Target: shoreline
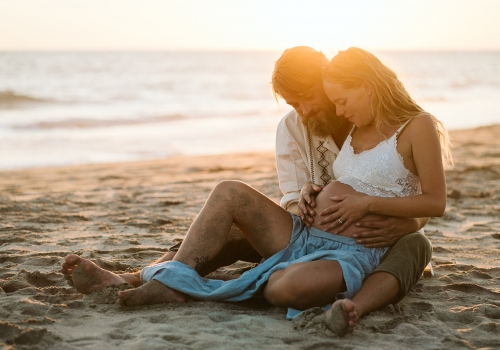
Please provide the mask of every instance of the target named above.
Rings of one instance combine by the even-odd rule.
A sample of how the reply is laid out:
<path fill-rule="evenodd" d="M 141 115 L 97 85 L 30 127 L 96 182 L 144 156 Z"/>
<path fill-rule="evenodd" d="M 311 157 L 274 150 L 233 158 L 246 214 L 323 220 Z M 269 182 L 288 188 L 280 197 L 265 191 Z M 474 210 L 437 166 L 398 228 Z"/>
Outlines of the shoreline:
<path fill-rule="evenodd" d="M 183 304 L 169 304 L 124 308 L 101 299 L 81 295 L 67 285 L 58 271 L 63 258 L 67 253 L 77 253 L 112 271 L 132 271 L 143 267 L 158 258 L 183 236 L 215 184 L 224 179 L 237 179 L 248 183 L 278 202 L 280 197 L 273 151 L 209 156 L 175 156 L 159 160 L 0 171 L 0 343 L 1 347 L 67 349 L 107 347 L 125 349 L 148 348 L 224 349 L 266 347 L 278 349 L 343 348 L 364 349 L 367 345 L 379 349 L 467 349 L 500 347 L 500 205 L 500 125 L 449 132 L 454 140 L 455 168 L 446 172 L 448 187 L 447 211 L 443 217 L 431 219 L 425 230 L 434 247 L 432 262 L 435 276 L 422 279 L 401 302 L 363 317 L 353 334 L 339 338 L 312 324 L 286 321 L 284 309 L 269 306 L 261 302 L 231 303 L 193 301 Z"/>
<path fill-rule="evenodd" d="M 239 152 L 204 153 L 194 154 L 186 154 L 182 155 L 176 154 L 164 157 L 143 159 L 109 162 L 109 161 L 74 164 L 50 165 L 29 166 L 17 168 L 0 168 L 0 177 L 3 173 L 16 172 L 31 171 L 47 169 L 64 168 L 77 168 L 82 167 L 103 166 L 107 165 L 112 166 L 123 164 L 159 162 L 165 161 L 169 159 L 205 157 L 222 157 L 234 155 L 234 156 L 259 153 L 274 153 L 274 148 L 269 149 L 251 150 L 247 150 Z M 463 133 L 470 133 L 476 131 L 480 132 L 484 129 L 496 128 L 500 126 L 500 124 L 491 124 L 468 128 L 453 129 L 449 130 L 450 135 L 456 134 L 459 135 Z"/>

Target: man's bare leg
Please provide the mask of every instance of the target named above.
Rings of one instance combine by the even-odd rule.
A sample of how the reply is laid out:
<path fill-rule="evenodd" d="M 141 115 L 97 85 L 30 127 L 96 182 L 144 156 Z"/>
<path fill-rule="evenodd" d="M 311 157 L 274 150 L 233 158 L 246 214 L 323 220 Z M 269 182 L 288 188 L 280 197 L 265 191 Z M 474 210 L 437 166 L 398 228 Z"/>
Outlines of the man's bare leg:
<path fill-rule="evenodd" d="M 199 272 L 201 276 L 212 279 L 226 280 L 238 278 L 240 275 L 232 274 L 218 274 L 214 272 L 221 267 L 230 265 L 240 260 L 252 263 L 258 263 L 262 260 L 262 256 L 259 255 L 244 236 L 234 224 L 229 235 L 229 236 L 222 249 L 217 256 L 210 260 L 203 270 Z M 133 273 L 129 273 L 119 274 L 119 276 L 126 280 L 130 284 L 135 287 L 140 287 L 143 283 L 140 277 L 141 270 Z M 157 264 L 163 262 L 172 260 L 179 248 L 180 244 L 179 244 L 171 248 L 172 250 L 168 252 L 160 258 L 156 260 L 153 264 Z"/>
<path fill-rule="evenodd" d="M 292 220 L 290 214 L 267 197 L 244 183 L 237 181 L 223 181 L 215 187 L 201 211 L 191 226 L 182 245 L 173 260 L 178 261 L 190 266 L 199 272 L 210 260 L 214 258 L 223 247 L 229 234 L 232 224 L 236 225 L 261 256 L 267 258 L 285 248 L 289 242 L 292 230 Z M 160 299 L 157 295 L 168 295 L 172 289 L 163 285 L 159 286 L 151 281 L 138 288 L 119 292 L 119 298 L 118 302 L 122 305 L 138 305 L 169 301 Z M 152 300 L 151 295 L 156 295 Z"/>
<path fill-rule="evenodd" d="M 224 250 L 208 264 L 201 275 L 208 278 L 225 280 L 238 278 L 238 275 L 218 275 L 212 273 L 222 266 L 227 266 L 239 260 L 254 262 L 258 262 L 263 258 L 256 253 L 252 247 L 237 228 L 234 225 L 231 230 L 230 236 L 224 247 Z M 140 277 L 141 270 L 131 273 L 116 274 L 122 279 L 118 279 L 113 276 L 105 279 L 107 282 L 101 286 L 96 288 L 96 290 L 115 284 L 114 281 L 118 284 L 126 282 L 134 287 L 140 287 L 143 283 Z M 70 286 L 74 286 L 72 279 L 72 271 L 82 259 L 78 257 L 78 259 L 72 257 L 64 261 L 61 271 Z M 176 253 L 178 248 L 168 252 L 151 264 L 151 265 L 172 260 Z M 98 266 L 96 270 L 102 270 Z"/>
<path fill-rule="evenodd" d="M 292 231 L 292 219 L 289 213 L 267 197 L 253 188 L 239 181 L 223 181 L 216 186 L 198 216 L 191 226 L 182 245 L 173 260 L 189 265 L 198 271 L 221 250 L 227 240 L 232 224 L 235 224 L 256 250 L 262 257 L 268 258 L 286 247 L 289 243 Z"/>

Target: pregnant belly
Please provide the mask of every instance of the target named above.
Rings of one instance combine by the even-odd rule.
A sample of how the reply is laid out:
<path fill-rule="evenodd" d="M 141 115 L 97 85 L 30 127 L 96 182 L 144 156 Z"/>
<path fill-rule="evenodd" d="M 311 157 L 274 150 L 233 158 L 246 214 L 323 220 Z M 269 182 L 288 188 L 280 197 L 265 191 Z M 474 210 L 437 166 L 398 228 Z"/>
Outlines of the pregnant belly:
<path fill-rule="evenodd" d="M 318 222 L 323 220 L 326 218 L 318 214 L 335 203 L 329 198 L 337 195 L 348 194 L 354 194 L 367 195 L 356 191 L 350 186 L 337 181 L 334 181 L 329 184 L 320 192 L 316 198 L 316 206 L 315 210 L 316 214 L 313 218 L 314 220 L 312 226 L 326 232 L 335 233 L 338 228 L 336 228 L 326 231 L 324 230 L 333 223 L 330 222 L 325 225 L 319 225 Z M 366 228 L 356 227 L 354 223 L 343 228 L 345 230 L 338 234 L 342 236 L 350 237 L 357 232 L 366 231 Z M 387 219 L 385 216 L 372 214 L 364 217 L 361 221 L 374 221 Z"/>

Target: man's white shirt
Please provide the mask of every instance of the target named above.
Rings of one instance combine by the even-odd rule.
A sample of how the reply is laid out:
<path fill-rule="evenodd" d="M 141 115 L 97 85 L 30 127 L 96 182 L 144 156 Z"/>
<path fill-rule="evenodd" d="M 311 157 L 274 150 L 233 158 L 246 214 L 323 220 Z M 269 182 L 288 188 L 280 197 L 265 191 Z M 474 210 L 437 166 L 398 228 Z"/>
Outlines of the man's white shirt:
<path fill-rule="evenodd" d="M 325 185 L 335 179 L 334 178 L 332 165 L 340 150 L 331 136 L 325 138 L 317 136 L 308 131 L 302 122 L 300 117 L 294 109 L 284 116 L 277 127 L 276 138 L 276 158 L 279 181 L 280 188 L 284 195 L 280 203 L 283 208 L 287 209 L 290 204 L 298 201 L 301 189 L 304 184 L 309 181 L 319 185 Z"/>

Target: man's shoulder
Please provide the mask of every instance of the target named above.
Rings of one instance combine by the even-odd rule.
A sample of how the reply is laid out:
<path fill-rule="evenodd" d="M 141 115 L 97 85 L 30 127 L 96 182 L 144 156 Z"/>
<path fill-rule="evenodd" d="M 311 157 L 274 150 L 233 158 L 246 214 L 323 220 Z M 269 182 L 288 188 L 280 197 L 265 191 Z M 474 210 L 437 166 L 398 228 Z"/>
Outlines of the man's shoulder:
<path fill-rule="evenodd" d="M 295 110 L 296 109 L 292 109 L 291 111 L 286 114 L 285 115 L 283 118 L 281 118 L 280 124 L 292 122 L 296 122 L 300 120 L 300 116 L 299 115 Z"/>
<path fill-rule="evenodd" d="M 298 114 L 295 110 L 292 110 L 286 114 L 281 120 L 278 126 L 279 129 L 284 129 L 289 131 L 292 130 L 301 130 L 305 129 L 305 127 L 302 122 L 299 115 Z"/>

